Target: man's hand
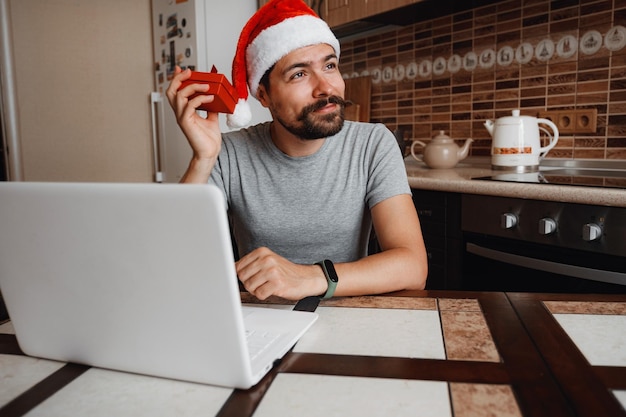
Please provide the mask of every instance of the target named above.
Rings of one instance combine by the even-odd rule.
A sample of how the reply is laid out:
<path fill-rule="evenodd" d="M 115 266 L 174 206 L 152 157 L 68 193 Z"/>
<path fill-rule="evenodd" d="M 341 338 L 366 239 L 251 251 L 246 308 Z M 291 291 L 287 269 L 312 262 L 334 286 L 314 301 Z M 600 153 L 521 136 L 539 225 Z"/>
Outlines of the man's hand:
<path fill-rule="evenodd" d="M 181 83 L 192 75 L 189 69 L 183 71 L 176 66 L 175 74 L 165 94 L 175 114 L 177 121 L 193 150 L 193 155 L 192 165 L 195 170 L 189 170 L 185 177 L 197 182 L 206 182 L 221 150 L 221 133 L 219 125 L 218 113 L 208 113 L 206 118 L 199 115 L 196 110 L 201 104 L 212 102 L 215 98 L 210 93 L 208 84 L 191 84 L 180 90 Z M 195 93 L 206 93 L 190 99 Z M 188 175 L 191 171 L 193 175 Z"/>
<path fill-rule="evenodd" d="M 324 294 L 327 289 L 327 283 L 322 269 L 317 265 L 301 265 L 293 263 L 266 248 L 258 248 L 241 258 L 236 264 L 236 269 L 239 279 L 247 290 L 261 301 L 273 295 L 290 300 L 298 300 L 308 296 Z"/>

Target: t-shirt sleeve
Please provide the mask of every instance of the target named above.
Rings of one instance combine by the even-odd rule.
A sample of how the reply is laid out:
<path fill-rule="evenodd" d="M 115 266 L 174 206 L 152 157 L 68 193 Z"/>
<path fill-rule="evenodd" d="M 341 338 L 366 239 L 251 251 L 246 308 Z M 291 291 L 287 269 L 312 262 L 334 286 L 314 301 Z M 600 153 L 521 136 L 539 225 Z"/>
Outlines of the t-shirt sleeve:
<path fill-rule="evenodd" d="M 412 194 L 408 182 L 404 161 L 393 133 L 382 124 L 378 124 L 372 131 L 370 160 L 367 187 L 366 201 L 370 209 L 380 202 L 397 195 L 406 194 Z"/>
<path fill-rule="evenodd" d="M 217 160 L 209 178 L 208 183 L 215 185 L 223 192 L 225 199 L 226 208 L 228 211 L 229 205 L 230 197 L 227 191 L 227 180 L 229 173 L 229 163 L 228 152 L 227 148 L 223 142 L 221 150 Z"/>

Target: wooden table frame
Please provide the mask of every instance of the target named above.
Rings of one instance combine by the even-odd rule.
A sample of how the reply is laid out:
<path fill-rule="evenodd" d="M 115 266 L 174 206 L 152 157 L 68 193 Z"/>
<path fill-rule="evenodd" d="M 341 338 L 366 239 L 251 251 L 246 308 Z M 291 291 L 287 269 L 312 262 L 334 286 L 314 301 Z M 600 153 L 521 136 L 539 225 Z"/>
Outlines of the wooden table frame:
<path fill-rule="evenodd" d="M 591 366 L 545 306 L 544 301 L 575 301 L 626 302 L 626 295 L 535 294 L 525 293 L 426 291 L 405 291 L 389 294 L 398 297 L 416 297 L 477 300 L 502 360 L 498 362 L 422 359 L 337 355 L 291 352 L 256 386 L 248 390 L 234 390 L 217 415 L 223 417 L 252 415 L 278 373 L 297 373 L 428 380 L 469 383 L 511 385 L 521 412 L 524 416 L 615 416 L 626 415 L 621 405 L 609 390 L 614 389 L 626 390 L 626 367 Z M 23 415 L 88 370 L 88 366 L 67 364 L 0 409 L 0 415 L 9 417 Z M 14 335 L 0 334 L 0 354 L 22 354 Z"/>

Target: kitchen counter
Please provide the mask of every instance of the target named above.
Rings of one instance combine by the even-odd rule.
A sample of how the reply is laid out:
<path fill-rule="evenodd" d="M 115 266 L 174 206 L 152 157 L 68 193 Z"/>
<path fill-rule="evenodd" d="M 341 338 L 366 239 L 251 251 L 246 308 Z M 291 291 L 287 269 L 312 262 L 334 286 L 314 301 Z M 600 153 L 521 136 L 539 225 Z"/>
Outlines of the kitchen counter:
<path fill-rule="evenodd" d="M 274 416 L 283 415 L 438 416 L 613 416 L 626 415 L 626 295 L 564 295 L 488 292 L 404 291 L 383 296 L 340 298 L 322 301 L 317 309 L 319 320 L 258 385 L 246 391 L 131 374 L 31 358 L 20 353 L 10 322 L 0 326 L 0 416 L 42 415 L 88 416 L 161 415 Z M 292 308 L 281 299 L 263 303 L 270 308 Z M 244 302 L 258 303 L 247 294 L 241 294 Z"/>
<path fill-rule="evenodd" d="M 454 169 L 431 169 L 409 156 L 404 159 L 410 186 L 417 189 L 510 197 L 550 201 L 610 206 L 617 207 L 626 207 L 626 190 L 615 188 L 603 188 L 599 187 L 520 183 L 499 181 L 473 180 L 473 178 L 485 177 L 503 173 L 491 169 L 489 157 L 469 157 L 459 163 Z"/>

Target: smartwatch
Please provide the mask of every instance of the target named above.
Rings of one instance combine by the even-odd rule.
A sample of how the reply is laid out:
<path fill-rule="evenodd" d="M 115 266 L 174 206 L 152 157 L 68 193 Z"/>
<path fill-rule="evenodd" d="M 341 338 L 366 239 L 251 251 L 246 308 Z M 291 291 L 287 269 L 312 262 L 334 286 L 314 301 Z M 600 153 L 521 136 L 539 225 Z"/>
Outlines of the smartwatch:
<path fill-rule="evenodd" d="M 335 291 L 338 282 L 338 278 L 332 261 L 328 260 L 324 260 L 315 264 L 318 265 L 322 268 L 328 284 L 328 288 L 324 295 L 319 298 L 323 299 L 328 299 L 332 297 Z"/>

